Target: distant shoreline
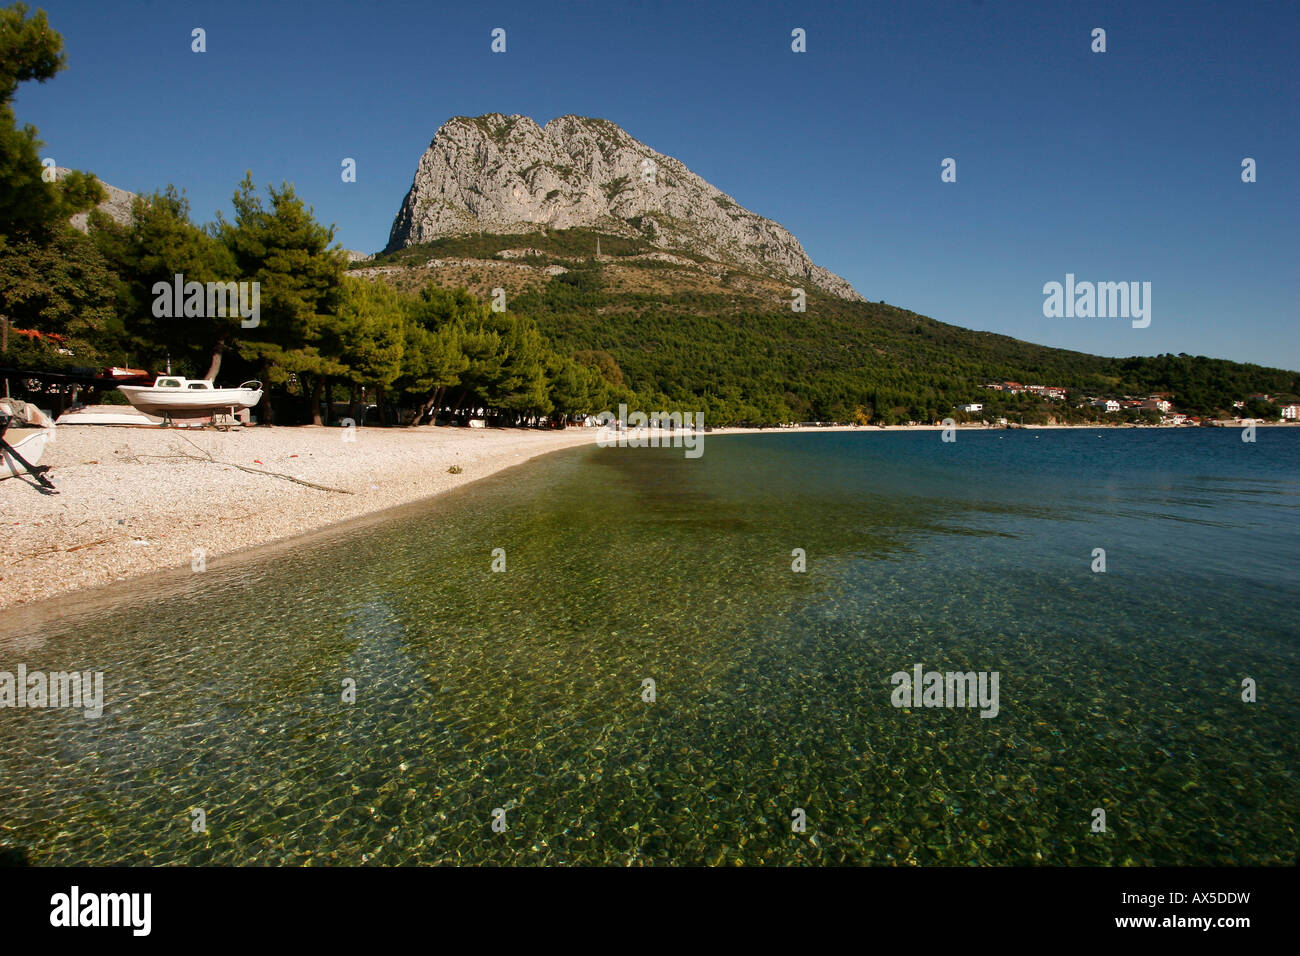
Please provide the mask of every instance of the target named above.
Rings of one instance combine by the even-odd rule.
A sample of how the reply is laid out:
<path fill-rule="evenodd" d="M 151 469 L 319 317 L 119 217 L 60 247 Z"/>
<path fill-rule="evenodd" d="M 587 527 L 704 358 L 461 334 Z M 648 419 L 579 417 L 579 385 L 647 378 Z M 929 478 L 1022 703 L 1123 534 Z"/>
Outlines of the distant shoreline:
<path fill-rule="evenodd" d="M 864 432 L 877 433 L 915 431 L 942 431 L 948 426 L 960 431 L 999 431 L 1040 430 L 1109 430 L 1130 429 L 1153 430 L 1197 431 L 1203 428 L 1239 429 L 1246 426 L 1244 421 L 1225 420 L 1196 425 L 1109 423 L 1066 424 L 989 425 L 978 423 L 959 423 L 953 426 L 924 424 L 883 426 L 871 425 L 841 425 L 750 428 L 716 428 L 708 435 L 747 434 L 850 432 Z M 1287 428 L 1300 427 L 1300 422 L 1255 422 L 1255 428 Z"/>

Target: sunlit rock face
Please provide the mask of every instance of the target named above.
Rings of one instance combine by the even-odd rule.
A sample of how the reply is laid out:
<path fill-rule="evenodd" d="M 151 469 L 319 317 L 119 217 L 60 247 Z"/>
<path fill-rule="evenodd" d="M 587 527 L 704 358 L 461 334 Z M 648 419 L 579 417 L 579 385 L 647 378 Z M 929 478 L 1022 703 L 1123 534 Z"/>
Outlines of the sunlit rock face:
<path fill-rule="evenodd" d="M 673 158 L 651 149 L 609 121 L 573 116 L 560 116 L 542 127 L 526 116 L 490 114 L 479 117 L 456 117 L 444 123 L 419 161 L 413 183 L 391 228 L 388 250 L 471 232 L 509 233 L 584 227 L 643 238 L 660 247 L 676 249 L 815 286 L 844 299 L 862 301 L 847 281 L 812 262 L 796 238 L 778 224 L 747 210 Z"/>

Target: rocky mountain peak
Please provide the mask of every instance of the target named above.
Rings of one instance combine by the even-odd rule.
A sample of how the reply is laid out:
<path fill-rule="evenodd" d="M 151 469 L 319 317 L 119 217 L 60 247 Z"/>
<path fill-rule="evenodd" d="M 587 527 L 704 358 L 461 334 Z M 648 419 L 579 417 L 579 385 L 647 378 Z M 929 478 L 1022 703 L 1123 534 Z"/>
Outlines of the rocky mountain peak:
<path fill-rule="evenodd" d="M 476 117 L 454 117 L 441 126 L 419 162 L 413 183 L 395 219 L 387 251 L 469 232 L 516 233 L 582 227 L 641 238 L 661 248 L 680 250 L 811 285 L 851 301 L 862 299 L 847 281 L 814 264 L 799 243 L 785 228 L 744 208 L 675 159 L 654 150 L 609 121 L 573 115 L 560 116 L 541 126 L 526 116 L 494 113 Z"/>

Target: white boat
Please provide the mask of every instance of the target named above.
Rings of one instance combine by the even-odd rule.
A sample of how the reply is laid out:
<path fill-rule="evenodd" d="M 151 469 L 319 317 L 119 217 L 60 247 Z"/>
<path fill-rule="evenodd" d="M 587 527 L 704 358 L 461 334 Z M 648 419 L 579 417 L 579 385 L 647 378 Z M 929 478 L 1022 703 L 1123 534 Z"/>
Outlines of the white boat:
<path fill-rule="evenodd" d="M 158 427 L 163 423 L 163 419 L 156 415 L 149 415 L 131 406 L 92 405 L 73 408 L 59 416 L 55 423 L 59 426 L 72 425 L 108 425 Z"/>
<path fill-rule="evenodd" d="M 13 431 L 4 439 L 12 449 L 31 466 L 36 466 L 39 462 L 51 433 L 49 429 L 39 429 L 13 441 Z M 27 469 L 11 456 L 8 449 L 0 448 L 0 479 L 29 474 Z"/>
<path fill-rule="evenodd" d="M 228 413 L 233 417 L 236 410 L 250 408 L 260 402 L 263 393 L 261 383 L 254 381 L 246 382 L 237 388 L 216 388 L 211 381 L 186 379 L 182 376 L 158 376 L 153 386 L 119 386 L 118 390 L 122 392 L 133 406 L 145 414 L 160 416 L 166 421 L 177 419 L 197 419 L 212 418 L 215 414 Z"/>

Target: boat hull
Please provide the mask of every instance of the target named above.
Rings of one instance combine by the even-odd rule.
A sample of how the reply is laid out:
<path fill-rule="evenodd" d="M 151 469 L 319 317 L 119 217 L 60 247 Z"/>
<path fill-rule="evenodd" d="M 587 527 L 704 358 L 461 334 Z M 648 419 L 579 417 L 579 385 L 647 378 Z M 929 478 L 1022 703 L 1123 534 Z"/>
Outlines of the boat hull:
<path fill-rule="evenodd" d="M 42 429 L 15 439 L 13 437 L 15 433 L 11 431 L 4 440 L 30 465 L 34 466 L 38 464 L 50 436 L 46 430 Z M 0 479 L 29 474 L 26 468 L 12 457 L 6 449 L 0 449 Z"/>
<path fill-rule="evenodd" d="M 86 406 L 66 412 L 55 421 L 58 426 L 75 425 L 105 425 L 135 427 L 159 427 L 164 420 L 159 416 L 150 416 L 132 406 Z"/>
<path fill-rule="evenodd" d="M 216 413 L 254 407 L 260 402 L 263 394 L 261 389 L 197 389 L 192 391 L 170 388 L 163 389 L 139 386 L 118 386 L 120 390 L 134 407 L 145 414 L 173 418 L 190 418 L 209 417 Z"/>

